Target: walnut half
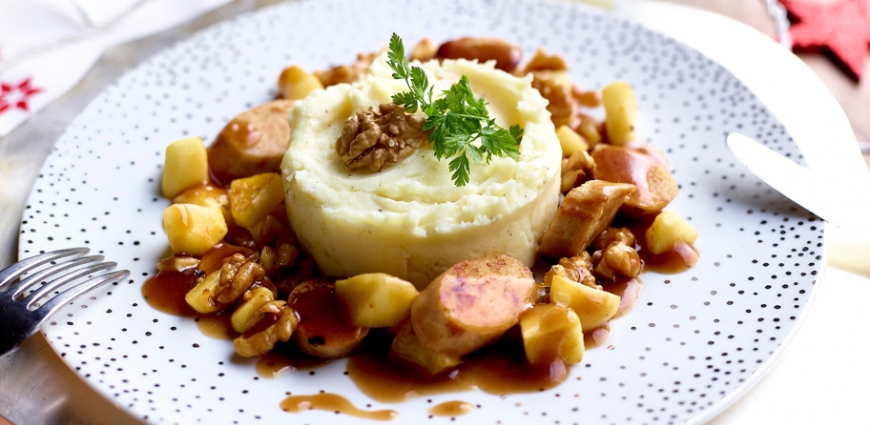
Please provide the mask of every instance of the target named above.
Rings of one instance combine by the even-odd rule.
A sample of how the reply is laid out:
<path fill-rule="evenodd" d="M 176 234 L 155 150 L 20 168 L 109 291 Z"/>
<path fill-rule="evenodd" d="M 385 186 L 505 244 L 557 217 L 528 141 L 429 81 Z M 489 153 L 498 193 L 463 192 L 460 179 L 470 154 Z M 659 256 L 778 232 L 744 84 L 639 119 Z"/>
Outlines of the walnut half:
<path fill-rule="evenodd" d="M 382 104 L 377 108 L 372 107 L 367 111 L 360 111 L 353 115 L 345 122 L 341 135 L 336 142 L 336 150 L 341 159 L 352 171 L 366 166 L 373 171 L 380 171 L 387 163 L 395 163 L 411 155 L 415 149 L 420 148 L 428 142 L 428 133 L 422 130 L 425 119 L 419 116 L 406 113 L 403 107 L 389 103 Z"/>

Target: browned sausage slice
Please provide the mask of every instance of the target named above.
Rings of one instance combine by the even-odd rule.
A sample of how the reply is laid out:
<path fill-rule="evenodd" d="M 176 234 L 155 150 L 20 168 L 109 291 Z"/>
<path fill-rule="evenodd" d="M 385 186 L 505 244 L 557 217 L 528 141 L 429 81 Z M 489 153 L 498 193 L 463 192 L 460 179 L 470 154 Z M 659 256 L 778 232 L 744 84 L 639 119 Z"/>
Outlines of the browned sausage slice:
<path fill-rule="evenodd" d="M 437 50 L 435 57 L 439 59 L 460 59 L 477 60 L 482 63 L 492 59 L 496 61 L 495 67 L 508 72 L 512 72 L 518 65 L 522 57 L 522 51 L 519 47 L 500 39 L 480 37 L 464 37 L 443 43 Z"/>
<path fill-rule="evenodd" d="M 293 340 L 301 351 L 312 356 L 325 359 L 333 359 L 348 355 L 360 345 L 363 339 L 368 333 L 368 328 L 354 326 L 346 316 L 342 307 L 334 294 L 334 282 L 323 280 L 311 280 L 302 283 L 292 290 L 289 299 L 289 306 L 298 313 L 299 320 L 298 325 L 293 335 Z"/>
<path fill-rule="evenodd" d="M 269 172 L 280 172 L 280 163 L 288 147 L 290 134 L 290 127 L 288 121 L 288 113 L 294 104 L 294 100 L 275 100 L 244 112 L 233 119 L 224 127 L 208 150 L 208 159 L 210 171 L 221 183 L 227 184 L 234 179 Z"/>
<path fill-rule="evenodd" d="M 461 358 L 454 355 L 442 353 L 434 350 L 425 344 L 420 339 L 415 333 L 411 324 L 410 319 L 408 316 L 397 326 L 397 333 L 392 343 L 389 356 L 394 357 L 419 366 L 428 374 L 432 376 L 436 375 L 450 368 L 457 366 L 461 362 Z"/>
<path fill-rule="evenodd" d="M 623 213 L 633 216 L 642 216 L 657 213 L 669 204 L 676 196 L 678 192 L 678 185 L 668 170 L 651 157 L 638 150 L 609 145 L 599 144 L 593 149 L 592 156 L 596 165 L 594 173 L 595 178 L 611 182 L 626 183 L 635 185 L 637 190 L 625 203 L 622 209 Z"/>
<path fill-rule="evenodd" d="M 462 262 L 451 267 L 427 286 L 412 303 L 410 312 L 413 331 L 422 342 L 435 351 L 454 356 L 461 356 L 493 342 L 518 322 L 519 314 L 532 305 L 535 295 L 535 283 L 532 273 L 519 259 L 506 255 L 493 254 Z"/>

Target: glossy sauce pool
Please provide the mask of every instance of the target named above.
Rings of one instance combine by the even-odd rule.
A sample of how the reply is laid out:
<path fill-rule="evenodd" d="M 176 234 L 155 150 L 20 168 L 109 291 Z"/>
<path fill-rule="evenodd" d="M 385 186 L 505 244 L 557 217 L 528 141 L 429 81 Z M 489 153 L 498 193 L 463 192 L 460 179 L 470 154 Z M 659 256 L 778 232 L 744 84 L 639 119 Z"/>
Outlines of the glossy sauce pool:
<path fill-rule="evenodd" d="M 460 366 L 451 372 L 433 377 L 426 376 L 413 366 L 395 361 L 388 356 L 390 338 L 381 332 L 372 332 L 360 351 L 348 358 L 345 375 L 365 394 L 373 400 L 388 403 L 396 403 L 422 396 L 479 390 L 496 395 L 546 391 L 562 383 L 568 376 L 570 367 L 560 362 L 542 366 L 531 366 L 526 362 L 521 341 L 515 333 L 509 333 L 501 342 L 466 356 Z M 146 281 L 142 289 L 144 297 L 152 307 L 167 313 L 183 316 L 195 317 L 199 328 L 205 335 L 219 339 L 231 339 L 239 335 L 231 329 L 229 318 L 232 312 L 198 315 L 185 303 L 184 296 L 196 284 L 197 274 L 192 270 L 161 272 Z M 390 410 L 369 411 L 360 409 L 339 394 L 322 393 L 310 395 L 291 395 L 280 404 L 282 409 L 289 412 L 302 412 L 308 410 L 326 410 L 361 418 L 384 421 L 396 418 L 397 412 Z M 290 343 L 280 343 L 273 351 L 259 359 L 256 366 L 257 375 L 266 378 L 277 378 L 294 373 L 314 374 L 319 367 L 329 362 L 303 354 Z M 638 251 L 646 269 L 666 273 L 677 273 L 687 268 L 679 254 L 651 255 L 646 247 L 644 234 L 653 220 L 634 220 L 614 223 L 629 228 L 635 234 L 639 247 Z M 295 305 L 300 316 L 308 317 L 330 312 L 323 324 L 337 320 L 336 303 L 331 290 L 315 290 L 308 294 L 305 305 Z M 431 407 L 428 412 L 431 416 L 454 417 L 471 412 L 475 406 L 460 400 L 454 400 Z M 236 252 L 248 253 L 245 248 L 222 245 L 204 256 L 200 267 L 212 271 L 219 269 L 222 259 Z M 605 343 L 609 335 L 609 328 L 603 328 L 585 335 L 586 350 Z M 629 285 L 628 280 L 604 284 L 606 290 L 621 296 Z"/>

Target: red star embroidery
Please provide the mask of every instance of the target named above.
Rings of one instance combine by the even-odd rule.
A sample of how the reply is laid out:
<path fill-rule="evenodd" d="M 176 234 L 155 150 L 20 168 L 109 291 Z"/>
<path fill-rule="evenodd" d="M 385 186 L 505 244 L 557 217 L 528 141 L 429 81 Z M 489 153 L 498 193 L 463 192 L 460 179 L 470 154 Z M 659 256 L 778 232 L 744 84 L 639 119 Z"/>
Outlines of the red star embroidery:
<path fill-rule="evenodd" d="M 833 4 L 794 0 L 781 0 L 781 2 L 795 22 L 790 28 L 794 51 L 811 51 L 825 50 L 833 56 L 836 62 L 854 79 L 860 80 L 862 75 L 870 41 L 870 18 L 867 13 L 867 0 L 841 0 Z"/>
<path fill-rule="evenodd" d="M 29 111 L 28 102 L 30 97 L 43 91 L 43 89 L 31 86 L 31 78 L 27 78 L 16 84 L 11 84 L 0 81 L 0 114 L 1 114 L 13 107 L 25 111 Z"/>

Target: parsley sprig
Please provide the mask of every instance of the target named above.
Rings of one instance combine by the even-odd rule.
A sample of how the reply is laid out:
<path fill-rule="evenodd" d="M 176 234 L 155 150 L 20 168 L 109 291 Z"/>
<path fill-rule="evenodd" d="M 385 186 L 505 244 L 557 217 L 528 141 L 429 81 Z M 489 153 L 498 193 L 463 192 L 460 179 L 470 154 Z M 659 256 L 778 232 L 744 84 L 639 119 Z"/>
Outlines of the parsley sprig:
<path fill-rule="evenodd" d="M 488 164 L 493 156 L 503 157 L 507 156 L 515 160 L 519 158 L 518 146 L 522 139 L 523 129 L 518 125 L 512 126 L 507 130 L 497 125 L 494 118 L 490 118 L 483 98 L 475 97 L 467 77 L 463 75 L 458 82 L 443 92 L 443 97 L 433 100 L 434 86 L 430 86 L 426 75 L 422 68 L 416 66 L 411 67 L 405 56 L 403 41 L 394 32 L 389 42 L 388 64 L 394 71 L 392 78 L 406 81 L 409 91 L 393 94 L 392 99 L 395 104 L 403 106 L 405 110 L 412 113 L 421 110 L 428 118 L 422 130 L 432 130 L 429 139 L 434 145 L 434 152 L 437 159 L 450 158 L 449 166 L 455 185 L 460 187 L 468 184 L 471 163 L 478 164 L 484 161 Z"/>

